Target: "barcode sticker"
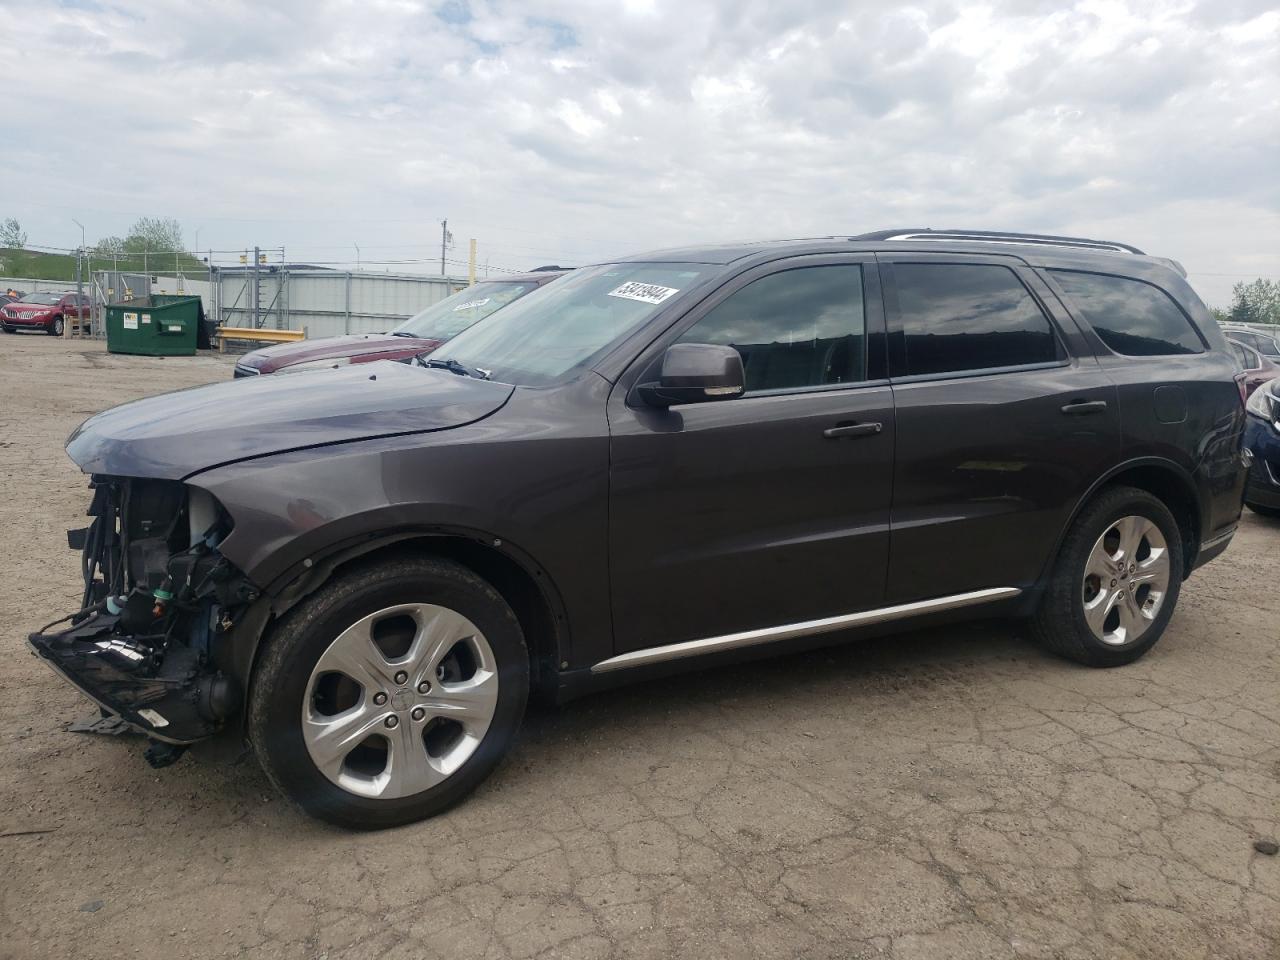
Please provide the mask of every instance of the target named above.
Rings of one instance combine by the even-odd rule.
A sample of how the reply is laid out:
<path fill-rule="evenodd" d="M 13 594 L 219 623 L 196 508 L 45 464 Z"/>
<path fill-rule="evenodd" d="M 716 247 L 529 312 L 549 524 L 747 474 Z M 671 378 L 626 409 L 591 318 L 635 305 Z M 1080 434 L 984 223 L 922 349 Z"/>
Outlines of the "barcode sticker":
<path fill-rule="evenodd" d="M 658 305 L 680 291 L 675 288 L 670 288 L 663 286 L 632 281 L 623 284 L 610 292 L 608 296 L 634 300 Z"/>

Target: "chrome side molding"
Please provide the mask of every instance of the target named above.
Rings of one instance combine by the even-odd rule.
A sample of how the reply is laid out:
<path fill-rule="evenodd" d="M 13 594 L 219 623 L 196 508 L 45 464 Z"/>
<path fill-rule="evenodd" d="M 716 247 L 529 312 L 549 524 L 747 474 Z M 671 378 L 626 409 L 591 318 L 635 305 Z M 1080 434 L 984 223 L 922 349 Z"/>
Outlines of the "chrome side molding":
<path fill-rule="evenodd" d="M 591 673 L 597 674 L 689 657 L 741 648 L 860 626 L 872 625 L 929 613 L 941 612 L 1020 596 L 1022 590 L 1011 587 L 998 587 L 815 620 L 712 637 L 627 652 L 597 663 L 591 669 Z"/>

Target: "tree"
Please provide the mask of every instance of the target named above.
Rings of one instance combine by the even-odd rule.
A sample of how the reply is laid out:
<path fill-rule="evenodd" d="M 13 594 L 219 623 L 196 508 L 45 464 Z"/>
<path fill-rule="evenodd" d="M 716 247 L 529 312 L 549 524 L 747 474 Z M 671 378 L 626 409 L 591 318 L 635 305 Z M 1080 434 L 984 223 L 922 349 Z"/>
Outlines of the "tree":
<path fill-rule="evenodd" d="M 101 258 L 119 257 L 125 253 L 125 241 L 117 236 L 108 236 L 98 240 L 93 249 L 94 255 Z"/>
<path fill-rule="evenodd" d="M 1230 322 L 1231 316 L 1229 311 L 1218 307 L 1211 307 L 1210 312 L 1214 320 L 1219 324 Z"/>
<path fill-rule="evenodd" d="M 1230 319 L 1239 323 L 1257 323 L 1280 324 L 1280 282 L 1261 278 L 1247 283 L 1241 282 L 1234 285 Z"/>
<path fill-rule="evenodd" d="M 181 226 L 175 218 L 163 218 L 141 217 L 134 223 L 124 241 L 124 249 L 128 252 L 140 253 L 171 252 L 181 252 L 183 247 Z"/>
<path fill-rule="evenodd" d="M 6 218 L 0 226 L 0 248 L 24 249 L 27 242 L 27 235 L 18 220 L 11 218 Z"/>

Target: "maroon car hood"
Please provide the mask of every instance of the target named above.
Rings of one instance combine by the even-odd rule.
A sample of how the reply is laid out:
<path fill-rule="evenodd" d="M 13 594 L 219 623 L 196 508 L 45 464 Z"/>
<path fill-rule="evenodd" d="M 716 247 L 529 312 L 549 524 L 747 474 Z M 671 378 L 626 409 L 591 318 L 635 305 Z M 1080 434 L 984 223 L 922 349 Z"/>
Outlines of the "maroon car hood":
<path fill-rule="evenodd" d="M 353 363 L 387 359 L 405 359 L 435 349 L 442 341 L 431 339 L 413 338 L 380 334 L 364 334 L 317 339 L 275 345 L 250 352 L 239 359 L 236 365 L 266 374 L 295 364 L 317 360 L 347 358 Z"/>

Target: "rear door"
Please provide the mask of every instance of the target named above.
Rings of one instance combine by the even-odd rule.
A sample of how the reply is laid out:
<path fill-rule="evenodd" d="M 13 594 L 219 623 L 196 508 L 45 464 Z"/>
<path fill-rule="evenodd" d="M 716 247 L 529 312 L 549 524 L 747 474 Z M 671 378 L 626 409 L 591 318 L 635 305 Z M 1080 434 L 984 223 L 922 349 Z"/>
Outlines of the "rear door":
<path fill-rule="evenodd" d="M 747 391 L 737 399 L 652 409 L 634 401 L 626 374 L 611 395 L 610 571 L 617 652 L 790 624 L 877 607 L 883 600 L 888 548 L 894 425 L 893 398 L 885 373 L 882 306 L 874 260 L 869 254 L 792 258 L 743 273 L 683 318 L 628 370 L 631 383 L 654 378 L 665 348 L 676 341 L 733 345 L 744 358 Z"/>
<path fill-rule="evenodd" d="M 902 603 L 998 587 L 1026 588 L 1036 581 L 1080 495 L 1118 458 L 1119 430 L 1115 387 L 1083 344 L 1082 334 L 1036 274 L 1019 262 L 998 256 L 881 255 L 888 325 L 890 368 L 897 413 L 897 442 L 887 603 Z"/>

